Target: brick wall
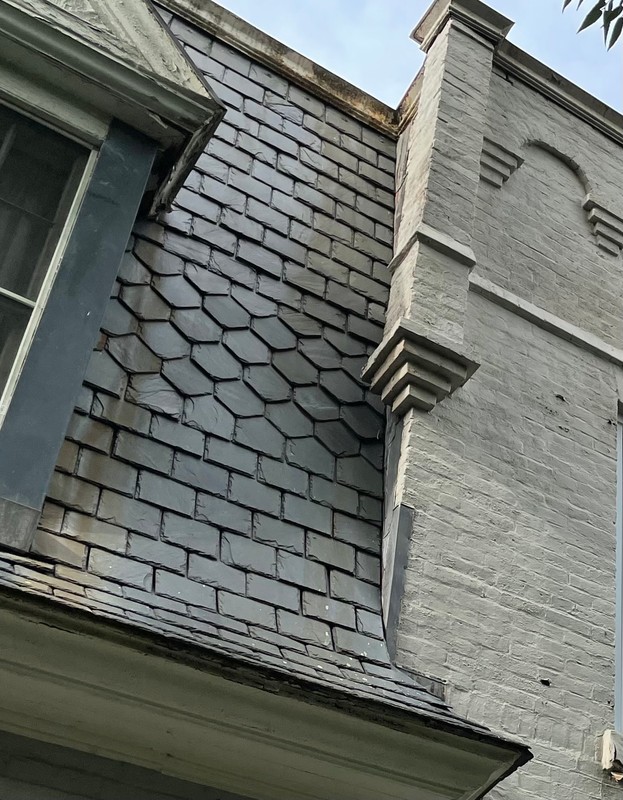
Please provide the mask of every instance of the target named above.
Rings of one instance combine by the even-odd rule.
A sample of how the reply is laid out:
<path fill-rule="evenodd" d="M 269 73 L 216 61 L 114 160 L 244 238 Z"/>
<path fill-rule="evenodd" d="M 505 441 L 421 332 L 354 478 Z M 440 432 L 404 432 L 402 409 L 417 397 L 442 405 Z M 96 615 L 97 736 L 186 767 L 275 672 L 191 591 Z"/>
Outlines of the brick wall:
<path fill-rule="evenodd" d="M 464 339 L 482 365 L 466 386 L 428 415 L 418 413 L 407 421 L 409 440 L 405 501 L 416 509 L 398 639 L 398 663 L 447 680 L 449 698 L 456 710 L 497 730 L 521 737 L 534 751 L 536 759 L 503 783 L 492 794 L 507 800 L 612 797 L 621 790 L 603 773 L 595 754 L 600 734 L 613 726 L 615 598 L 616 423 L 622 370 L 608 358 L 536 324 L 510 302 L 501 305 L 470 290 L 465 317 Z M 612 213 L 623 217 L 618 178 L 620 146 L 532 90 L 494 72 L 490 93 L 486 137 L 504 151 L 503 159 L 521 164 L 500 187 L 481 181 L 472 240 L 477 262 L 471 277 L 483 278 L 575 326 L 581 335 L 601 337 L 603 352 L 610 343 L 620 347 L 623 285 L 620 256 L 601 249 L 583 205 L 587 192 Z"/>

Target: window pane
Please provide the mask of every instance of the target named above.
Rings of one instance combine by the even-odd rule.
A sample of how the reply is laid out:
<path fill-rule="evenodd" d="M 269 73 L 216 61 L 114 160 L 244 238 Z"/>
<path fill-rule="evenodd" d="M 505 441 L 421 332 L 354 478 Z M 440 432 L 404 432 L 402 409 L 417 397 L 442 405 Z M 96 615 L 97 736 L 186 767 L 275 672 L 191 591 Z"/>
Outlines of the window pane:
<path fill-rule="evenodd" d="M 33 275 L 27 265 L 36 265 L 45 248 L 47 238 L 51 228 L 50 223 L 26 214 L 0 199 L 0 286 L 14 293 L 33 299 L 32 294 L 32 281 Z"/>
<path fill-rule="evenodd" d="M 0 286 L 35 301 L 39 291 L 86 161 L 87 152 L 85 148 L 38 123 L 0 106 Z"/>
<path fill-rule="evenodd" d="M 0 393 L 3 391 L 25 331 L 32 309 L 13 300 L 0 295 Z"/>

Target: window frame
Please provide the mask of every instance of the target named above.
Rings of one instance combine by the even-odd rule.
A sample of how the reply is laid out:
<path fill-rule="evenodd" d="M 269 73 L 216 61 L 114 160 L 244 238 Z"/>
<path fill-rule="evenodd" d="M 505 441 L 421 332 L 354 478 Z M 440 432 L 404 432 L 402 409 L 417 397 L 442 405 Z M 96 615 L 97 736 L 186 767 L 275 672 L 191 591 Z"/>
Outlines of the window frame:
<path fill-rule="evenodd" d="M 0 391 L 0 428 L 2 427 L 38 327 L 58 273 L 65 251 L 77 221 L 82 203 L 91 181 L 99 153 L 99 147 L 95 147 L 92 142 L 75 133 L 71 133 L 46 119 L 38 118 L 32 113 L 28 113 L 14 104 L 6 102 L 0 96 L 0 105 L 53 131 L 59 135 L 71 140 L 85 148 L 88 152 L 84 166 L 70 203 L 68 212 L 60 234 L 45 268 L 45 275 L 35 301 L 31 305 L 31 314 L 5 385 Z"/>

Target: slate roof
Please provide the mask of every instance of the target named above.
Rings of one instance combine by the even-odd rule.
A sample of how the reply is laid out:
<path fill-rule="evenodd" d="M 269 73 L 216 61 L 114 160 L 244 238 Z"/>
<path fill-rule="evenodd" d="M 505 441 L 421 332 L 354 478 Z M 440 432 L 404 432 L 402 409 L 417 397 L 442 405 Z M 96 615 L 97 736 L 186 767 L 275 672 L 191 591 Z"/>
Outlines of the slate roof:
<path fill-rule="evenodd" d="M 176 639 L 180 639 L 350 693 L 469 727 L 415 678 L 391 666 L 384 640 L 380 601 L 384 408 L 360 378 L 362 367 L 382 336 L 392 235 L 394 143 L 178 19 L 171 26 L 230 110 L 169 214 L 156 222 L 139 222 L 126 255 L 55 474 L 31 558 L 4 555 L 0 561 L 0 583 Z"/>

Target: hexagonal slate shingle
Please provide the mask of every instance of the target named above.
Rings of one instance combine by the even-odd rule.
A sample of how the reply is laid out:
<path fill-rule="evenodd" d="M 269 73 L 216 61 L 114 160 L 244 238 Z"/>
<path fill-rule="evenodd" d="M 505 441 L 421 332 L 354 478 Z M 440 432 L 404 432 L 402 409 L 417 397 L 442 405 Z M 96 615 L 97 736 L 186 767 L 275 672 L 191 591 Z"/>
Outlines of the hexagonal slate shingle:
<path fill-rule="evenodd" d="M 364 392 L 363 388 L 359 385 L 342 370 L 324 370 L 320 376 L 320 384 L 324 389 L 341 402 L 346 403 L 354 403 L 363 401 Z"/>
<path fill-rule="evenodd" d="M 251 417 L 261 415 L 264 411 L 264 403 L 246 384 L 239 380 L 233 381 L 226 381 L 218 383 L 215 390 L 215 394 L 221 402 L 238 417 Z"/>
<path fill-rule="evenodd" d="M 203 369 L 209 377 L 220 380 L 239 378 L 242 376 L 242 367 L 235 357 L 230 353 L 220 344 L 202 344 L 194 347 L 191 356 L 192 360 Z"/>
<path fill-rule="evenodd" d="M 222 333 L 221 329 L 208 315 L 197 310 L 176 310 L 172 313 L 171 320 L 173 324 L 190 342 L 197 343 L 201 343 L 216 342 L 220 341 Z"/>
<path fill-rule="evenodd" d="M 295 336 L 287 327 L 283 322 L 276 317 L 270 317 L 253 320 L 252 327 L 255 333 L 273 350 L 280 350 L 295 349 L 297 341 Z"/>
<path fill-rule="evenodd" d="M 325 446 L 329 450 L 334 454 L 338 456 L 346 456 L 357 455 L 360 450 L 361 443 L 358 437 L 341 421 L 330 421 L 326 422 L 318 422 L 315 426 L 315 435 Z"/>
<path fill-rule="evenodd" d="M 294 392 L 294 399 L 297 405 L 315 420 L 337 420 L 339 417 L 339 409 L 338 404 L 319 387 L 313 386 L 314 387 L 297 388 Z"/>
<path fill-rule="evenodd" d="M 169 319 L 171 314 L 171 310 L 168 304 L 149 286 L 124 286 L 121 291 L 120 296 L 121 301 L 140 319 L 145 320 L 160 320 L 165 321 Z"/>
<path fill-rule="evenodd" d="M 107 347 L 109 354 L 123 367 L 130 373 L 154 373 L 159 371 L 161 362 L 159 358 L 145 345 L 136 334 L 131 334 L 126 336 L 117 337 L 113 339 L 109 339 Z"/>
<path fill-rule="evenodd" d="M 212 393 L 213 389 L 213 381 L 208 377 L 197 367 L 192 362 L 189 358 L 169 360 L 163 364 L 162 374 L 183 396 L 198 396 Z"/>
<path fill-rule="evenodd" d="M 207 296 L 204 300 L 203 307 L 208 313 L 222 328 L 227 329 L 248 328 L 250 321 L 250 315 L 232 297 L 226 296 Z"/>
<path fill-rule="evenodd" d="M 145 322 L 140 327 L 139 334 L 141 338 L 150 349 L 159 356 L 166 359 L 175 358 L 180 358 L 190 354 L 191 345 L 186 338 L 176 331 L 174 327 L 168 322 Z"/>
<path fill-rule="evenodd" d="M 262 417 L 252 417 L 238 420 L 235 433 L 235 441 L 266 455 L 270 455 L 276 458 L 282 457 L 285 440 L 283 436 L 269 421 Z"/>
<path fill-rule="evenodd" d="M 318 338 L 303 339 L 300 344 L 300 351 L 314 364 L 321 369 L 335 369 L 340 367 L 341 361 L 341 354 L 324 339 Z"/>
<path fill-rule="evenodd" d="M 217 295 L 229 294 L 230 282 L 213 271 L 204 266 L 188 263 L 184 271 L 187 278 L 201 294 Z"/>
<path fill-rule="evenodd" d="M 343 406 L 340 413 L 341 417 L 351 429 L 355 433 L 364 438 L 377 440 L 381 437 L 384 429 L 384 421 L 382 417 L 371 409 L 366 405 L 361 405 Z"/>
<path fill-rule="evenodd" d="M 153 285 L 157 293 L 166 300 L 169 305 L 175 308 L 199 308 L 202 302 L 200 293 L 181 275 L 174 276 L 159 276 L 154 279 Z"/>
<path fill-rule="evenodd" d="M 127 398 L 138 405 L 146 407 L 154 411 L 178 418 L 182 414 L 183 400 L 172 386 L 159 375 L 134 375 L 126 392 Z"/>
<path fill-rule="evenodd" d="M 270 366 L 253 366 L 244 369 L 244 380 L 266 401 L 283 401 L 289 399 L 292 393 L 292 387 Z"/>
<path fill-rule="evenodd" d="M 276 353 L 273 358 L 273 364 L 290 384 L 297 385 L 303 385 L 316 383 L 318 375 L 316 368 L 297 351 L 292 350 L 283 352 Z"/>
<path fill-rule="evenodd" d="M 266 417 L 285 435 L 292 438 L 311 436 L 313 431 L 313 422 L 292 402 L 287 402 L 283 403 L 271 403 L 266 406 Z"/>
<path fill-rule="evenodd" d="M 359 340 L 342 332 L 327 328 L 325 336 L 340 352 L 347 356 L 360 356 L 366 354 L 366 344 Z"/>
<path fill-rule="evenodd" d="M 186 400 L 184 407 L 184 421 L 190 425 L 215 436 L 225 439 L 231 439 L 234 432 L 235 418 L 212 394 L 196 398 Z"/>
<path fill-rule="evenodd" d="M 232 290 L 232 297 L 251 314 L 251 316 L 260 318 L 276 316 L 278 311 L 278 307 L 276 303 L 260 295 L 255 291 L 239 286 L 234 286 Z"/>
<path fill-rule="evenodd" d="M 227 331 L 223 338 L 223 343 L 236 357 L 240 361 L 244 364 L 265 364 L 269 363 L 271 355 L 270 351 L 266 345 L 250 330 Z"/>

